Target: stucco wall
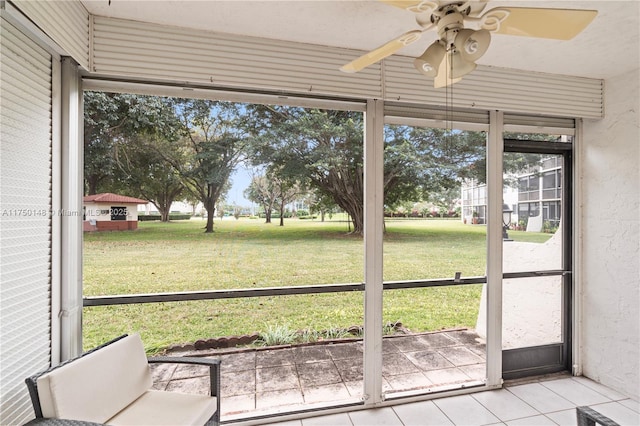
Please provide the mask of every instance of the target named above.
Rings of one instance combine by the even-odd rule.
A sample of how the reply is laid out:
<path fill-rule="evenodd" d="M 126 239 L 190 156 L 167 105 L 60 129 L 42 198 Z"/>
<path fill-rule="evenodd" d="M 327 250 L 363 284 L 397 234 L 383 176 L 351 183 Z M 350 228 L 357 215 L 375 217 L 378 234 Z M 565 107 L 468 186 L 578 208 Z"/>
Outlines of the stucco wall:
<path fill-rule="evenodd" d="M 582 290 L 581 299 L 583 304 L 581 333 L 582 343 L 581 351 L 583 375 L 637 398 L 640 393 L 640 265 L 640 173 L 639 94 L 640 70 L 636 70 L 605 81 L 605 119 L 598 121 L 586 121 L 584 127 L 584 143 L 581 148 L 582 162 L 583 206 L 581 210 L 582 254 L 581 264 Z"/>

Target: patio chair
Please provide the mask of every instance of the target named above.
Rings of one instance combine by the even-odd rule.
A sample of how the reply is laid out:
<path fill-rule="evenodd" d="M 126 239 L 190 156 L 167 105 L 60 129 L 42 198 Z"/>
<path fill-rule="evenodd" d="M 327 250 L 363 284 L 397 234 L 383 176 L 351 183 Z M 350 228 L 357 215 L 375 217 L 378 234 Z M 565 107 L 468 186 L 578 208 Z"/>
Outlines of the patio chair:
<path fill-rule="evenodd" d="M 157 357 L 147 359 L 139 334 L 121 336 L 79 356 L 26 379 L 36 418 L 47 418 L 64 419 L 114 425 L 218 425 L 220 417 L 220 360 L 191 357 Z M 209 367 L 210 379 L 210 395 L 199 395 L 155 390 L 151 389 L 153 383 L 148 363 L 166 363 L 195 364 Z"/>
<path fill-rule="evenodd" d="M 587 406 L 576 407 L 577 421 L 577 426 L 594 426 L 598 425 L 605 426 L 620 426 L 618 423 Z"/>

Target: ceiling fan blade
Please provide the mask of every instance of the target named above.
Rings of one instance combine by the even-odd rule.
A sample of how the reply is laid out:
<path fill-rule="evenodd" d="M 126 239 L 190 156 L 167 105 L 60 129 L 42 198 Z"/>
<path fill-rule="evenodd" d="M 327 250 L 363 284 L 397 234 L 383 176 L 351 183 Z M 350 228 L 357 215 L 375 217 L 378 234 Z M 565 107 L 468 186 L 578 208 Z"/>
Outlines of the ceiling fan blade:
<path fill-rule="evenodd" d="M 381 46 L 365 54 L 340 68 L 341 71 L 349 73 L 354 73 L 359 71 L 370 65 L 379 61 L 391 55 L 406 46 L 420 39 L 422 32 L 421 30 L 412 30 Z"/>
<path fill-rule="evenodd" d="M 567 9 L 531 8 L 509 7 L 500 7 L 487 11 L 481 18 L 481 27 L 498 34 L 523 36 L 564 40 L 570 40 L 586 28 L 597 15 L 597 10 Z"/>
<path fill-rule="evenodd" d="M 426 12 L 431 13 L 439 8 L 439 1 L 417 0 L 378 0 L 386 4 L 403 9 L 416 13 L 424 13 Z"/>

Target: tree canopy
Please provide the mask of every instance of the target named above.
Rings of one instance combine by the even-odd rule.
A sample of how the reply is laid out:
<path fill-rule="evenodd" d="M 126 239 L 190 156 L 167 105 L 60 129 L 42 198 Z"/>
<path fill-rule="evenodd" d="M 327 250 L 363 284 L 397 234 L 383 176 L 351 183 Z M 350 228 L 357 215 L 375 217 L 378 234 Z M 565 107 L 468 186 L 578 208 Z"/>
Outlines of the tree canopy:
<path fill-rule="evenodd" d="M 171 204 L 181 193 L 184 187 L 170 166 L 158 152 L 162 151 L 166 154 L 171 143 L 179 138 L 180 123 L 174 112 L 173 101 L 169 98 L 97 92 L 84 92 L 84 176 L 86 192 L 91 195 L 100 192 L 122 192 L 126 195 L 143 198 L 153 203 L 161 214 L 163 220 L 167 220 Z"/>
<path fill-rule="evenodd" d="M 230 178 L 235 168 L 244 162 L 264 171 L 264 176 L 255 178 L 246 194 L 270 213 L 272 209 L 281 210 L 281 222 L 286 204 L 308 193 L 323 206 L 337 206 L 349 214 L 355 233 L 362 233 L 364 224 L 364 116 L 361 112 L 314 109 L 286 106 L 260 105 L 193 99 L 181 99 L 87 92 L 85 96 L 85 177 L 88 193 L 126 187 L 132 196 L 139 196 L 153 202 L 159 210 L 167 212 L 174 198 L 187 195 L 202 202 L 208 217 L 205 232 L 212 232 L 215 207 L 231 185 Z M 410 202 L 431 201 L 437 204 L 450 203 L 452 194 L 465 177 L 485 181 L 485 133 L 456 131 L 409 126 L 385 125 L 384 146 L 384 180 L 385 206 L 392 207 Z"/>
<path fill-rule="evenodd" d="M 364 207 L 363 115 L 359 112 L 307 109 L 293 107 L 252 105 L 250 110 L 256 117 L 253 130 L 257 143 L 252 146 L 257 151 L 252 158 L 257 164 L 278 164 L 283 174 L 297 176 L 300 181 L 332 200 L 351 216 L 354 233 L 363 233 Z M 459 186 L 462 178 L 474 176 L 484 180 L 486 134 L 477 132 L 448 132 L 438 129 L 403 126 L 387 126 L 385 130 L 384 169 L 385 204 L 394 205 L 410 200 L 427 199 L 433 192 L 443 192 Z"/>

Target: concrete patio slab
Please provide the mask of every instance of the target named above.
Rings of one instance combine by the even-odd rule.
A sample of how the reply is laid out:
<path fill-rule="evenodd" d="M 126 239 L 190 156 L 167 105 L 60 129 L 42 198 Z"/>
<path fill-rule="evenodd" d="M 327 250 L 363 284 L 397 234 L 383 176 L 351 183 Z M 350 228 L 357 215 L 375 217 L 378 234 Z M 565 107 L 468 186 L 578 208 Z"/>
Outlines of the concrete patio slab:
<path fill-rule="evenodd" d="M 420 372 L 419 367 L 409 359 L 408 359 L 406 355 L 402 353 L 391 353 L 387 354 L 383 354 L 383 360 L 382 373 L 385 377 L 389 376 Z"/>
<path fill-rule="evenodd" d="M 307 404 L 337 404 L 363 396 L 363 341 L 355 339 L 341 340 L 296 346 L 286 346 L 266 348 L 245 348 L 184 352 L 175 355 L 205 356 L 221 360 L 221 408 L 223 420 L 255 416 L 266 411 L 288 411 L 304 409 Z M 433 389 L 442 386 L 481 380 L 485 379 L 485 342 L 470 330 L 449 330 L 438 332 L 384 337 L 382 346 L 383 358 L 383 392 L 388 393 Z M 208 368 L 178 365 L 154 364 L 152 368 L 155 388 L 181 392 L 207 394 L 209 389 Z"/>
<path fill-rule="evenodd" d="M 421 370 L 426 371 L 442 369 L 453 367 L 455 365 L 446 358 L 437 352 L 433 351 L 423 351 L 421 352 L 412 352 L 404 354 L 407 358 L 409 360 Z"/>
<path fill-rule="evenodd" d="M 291 389 L 300 389 L 300 383 L 298 373 L 294 365 L 286 365 L 285 366 L 275 367 L 270 367 L 258 368 L 255 370 L 256 374 L 256 392 L 264 392 Z"/>
<path fill-rule="evenodd" d="M 305 388 L 324 385 L 328 385 L 342 382 L 342 379 L 338 371 L 336 366 L 332 360 L 323 360 L 323 361 L 303 363 L 297 365 L 297 369 L 301 385 Z"/>

